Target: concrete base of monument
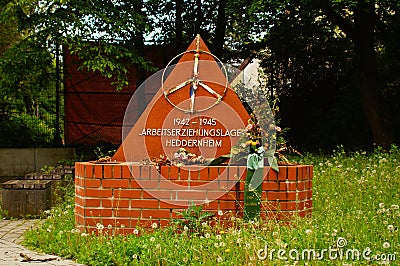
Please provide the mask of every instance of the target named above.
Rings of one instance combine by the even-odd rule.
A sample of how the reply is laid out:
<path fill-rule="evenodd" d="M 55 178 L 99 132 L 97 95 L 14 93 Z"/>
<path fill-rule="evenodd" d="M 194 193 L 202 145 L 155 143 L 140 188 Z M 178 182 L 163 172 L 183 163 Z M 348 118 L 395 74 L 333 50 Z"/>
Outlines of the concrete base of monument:
<path fill-rule="evenodd" d="M 101 164 L 86 162 L 78 162 L 75 166 L 75 199 L 76 221 L 77 227 L 89 232 L 96 231 L 99 224 L 112 228 L 114 232 L 127 234 L 132 233 L 136 227 L 149 228 L 155 223 L 161 226 L 168 226 L 174 219 L 179 218 L 176 212 L 188 208 L 182 205 L 177 205 L 173 202 L 178 196 L 194 202 L 206 202 L 203 206 L 203 210 L 216 213 L 220 211 L 231 214 L 237 217 L 243 217 L 244 199 L 244 187 L 246 176 L 246 166 L 210 166 L 201 168 L 194 166 L 180 168 L 173 166 L 162 166 L 159 172 L 152 170 L 153 166 L 140 165 L 131 163 L 109 164 Z M 312 188 L 313 166 L 309 165 L 289 165 L 280 167 L 279 173 L 264 166 L 264 178 L 262 182 L 262 192 L 261 219 L 267 219 L 290 220 L 294 217 L 303 217 L 310 216 L 312 211 Z M 218 187 L 219 194 L 215 191 L 195 188 L 212 182 Z M 188 187 L 186 191 L 177 191 L 173 188 L 178 184 Z M 154 189 L 144 188 L 143 184 L 152 184 Z M 221 193 L 222 186 L 227 190 Z"/>

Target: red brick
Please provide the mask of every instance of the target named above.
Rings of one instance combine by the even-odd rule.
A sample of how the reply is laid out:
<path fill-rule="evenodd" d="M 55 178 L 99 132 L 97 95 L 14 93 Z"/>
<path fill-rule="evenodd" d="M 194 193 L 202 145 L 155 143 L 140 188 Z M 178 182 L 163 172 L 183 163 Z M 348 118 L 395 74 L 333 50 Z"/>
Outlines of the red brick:
<path fill-rule="evenodd" d="M 305 208 L 307 209 L 312 208 L 312 204 L 313 206 L 312 201 L 313 200 L 306 200 L 305 203 Z"/>
<path fill-rule="evenodd" d="M 112 209 L 104 208 L 99 209 L 95 208 L 87 208 L 86 210 L 86 214 L 87 216 L 104 217 L 108 217 L 112 216 Z"/>
<path fill-rule="evenodd" d="M 85 201 L 85 207 L 100 207 L 101 205 L 101 200 L 97 198 L 87 198 Z"/>
<path fill-rule="evenodd" d="M 159 205 L 160 209 L 175 209 L 173 210 L 181 208 L 182 206 L 168 202 L 160 201 Z"/>
<path fill-rule="evenodd" d="M 145 191 L 144 189 L 142 196 L 143 199 L 151 198 L 152 199 L 156 198 L 157 199 L 171 199 L 171 195 L 172 191 L 170 190 L 155 190 L 153 191 L 149 190 Z"/>
<path fill-rule="evenodd" d="M 114 198 L 119 198 L 136 199 L 141 199 L 142 195 L 142 190 L 140 189 L 122 189 L 120 190 L 114 190 Z"/>
<path fill-rule="evenodd" d="M 193 181 L 187 181 L 189 180 L 183 181 L 177 181 L 173 180 L 172 183 L 178 185 L 179 185 L 179 189 L 186 189 L 190 186 L 197 185 L 195 184 L 200 185 L 196 183 L 198 182 Z M 176 190 L 174 185 L 173 187 L 171 186 L 174 190 Z M 161 185 L 160 188 L 162 188 Z"/>
<path fill-rule="evenodd" d="M 312 199 L 312 190 L 308 190 L 307 192 L 306 190 L 307 195 L 306 198 L 308 199 Z"/>
<path fill-rule="evenodd" d="M 76 213 L 75 216 L 75 221 L 77 225 L 81 225 L 83 226 L 87 225 L 85 223 L 85 218 L 83 216 Z"/>
<path fill-rule="evenodd" d="M 298 199 L 301 200 L 305 200 L 307 197 L 307 192 L 305 191 L 302 191 L 298 192 Z"/>
<path fill-rule="evenodd" d="M 239 191 L 235 193 L 238 201 L 243 201 L 244 199 L 244 191 Z"/>
<path fill-rule="evenodd" d="M 103 177 L 106 178 L 110 178 L 114 177 L 112 175 L 112 167 L 114 166 L 110 165 L 104 165 L 103 168 Z"/>
<path fill-rule="evenodd" d="M 129 185 L 130 183 L 129 187 L 132 189 L 142 189 L 141 185 L 137 182 L 138 181 L 134 179 L 130 179 L 129 182 L 130 182 Z"/>
<path fill-rule="evenodd" d="M 262 190 L 272 191 L 279 190 L 278 182 L 272 181 L 263 181 L 262 188 Z"/>
<path fill-rule="evenodd" d="M 113 165 L 113 178 L 122 178 L 122 166 L 120 165 Z"/>
<path fill-rule="evenodd" d="M 288 180 L 292 181 L 296 181 L 297 179 L 297 166 L 289 166 L 287 167 L 288 171 Z"/>
<path fill-rule="evenodd" d="M 128 208 L 129 206 L 130 201 L 127 199 L 102 199 L 102 207 L 120 208 Z"/>
<path fill-rule="evenodd" d="M 85 168 L 85 172 L 84 176 L 88 178 L 92 178 L 94 174 L 94 165 L 85 165 L 84 168 Z"/>
<path fill-rule="evenodd" d="M 136 178 L 140 178 L 141 176 L 141 166 L 139 165 L 130 165 L 127 170 L 126 168 L 125 170 L 124 166 L 123 164 L 123 174 L 122 178 L 132 178 L 130 177 Z"/>
<path fill-rule="evenodd" d="M 206 200 L 206 191 L 194 190 L 181 190 L 177 192 L 177 199 L 182 200 Z"/>
<path fill-rule="evenodd" d="M 155 209 L 159 207 L 159 201 L 156 199 L 142 199 L 140 200 L 131 200 L 131 207 L 134 208 L 153 208 Z"/>
<path fill-rule="evenodd" d="M 132 176 L 129 166 L 126 164 L 124 164 L 119 166 L 120 170 L 119 169 L 120 173 L 120 178 L 127 179 L 133 178 L 132 177 Z M 116 174 L 115 172 L 114 175 Z"/>
<path fill-rule="evenodd" d="M 219 210 L 219 206 L 218 201 L 213 201 L 208 203 L 207 203 L 203 205 L 203 210 L 205 210 L 209 211 L 214 210 L 218 211 Z"/>
<path fill-rule="evenodd" d="M 160 188 L 158 189 L 163 189 L 163 190 L 167 189 L 168 190 L 172 190 L 183 189 L 178 182 L 174 182 L 171 180 L 160 180 L 159 185 L 158 183 L 157 187 L 151 188 L 154 190 Z M 188 181 L 183 181 L 186 182 Z"/>
<path fill-rule="evenodd" d="M 304 179 L 310 179 L 310 169 L 311 171 L 310 167 L 311 166 L 305 166 Z"/>
<path fill-rule="evenodd" d="M 143 209 L 142 212 L 142 218 L 149 218 L 158 219 L 162 218 L 167 219 L 171 219 L 171 212 L 168 208 L 168 210 L 164 209 L 155 209 L 151 210 Z"/>
<path fill-rule="evenodd" d="M 105 188 L 123 188 L 121 189 L 129 188 L 129 180 L 125 179 L 103 179 L 102 182 L 102 187 Z"/>
<path fill-rule="evenodd" d="M 290 182 L 286 181 L 287 182 L 280 182 L 279 185 L 279 190 L 284 191 L 296 191 L 297 189 L 297 182 L 292 182 L 294 181 Z"/>
<path fill-rule="evenodd" d="M 236 210 L 237 206 L 235 201 L 219 201 L 219 209 L 222 210 Z"/>
<path fill-rule="evenodd" d="M 80 215 L 84 216 L 85 214 L 85 208 L 81 206 L 75 205 L 75 212 Z"/>
<path fill-rule="evenodd" d="M 84 206 L 85 204 L 85 198 L 81 197 L 76 195 L 75 198 L 75 204 L 77 205 Z"/>
<path fill-rule="evenodd" d="M 298 196 L 298 193 L 296 192 L 280 192 L 283 193 L 285 195 L 285 199 L 288 200 L 297 200 Z"/>
<path fill-rule="evenodd" d="M 313 177 L 313 166 L 309 166 L 309 178 L 312 179 Z"/>
<path fill-rule="evenodd" d="M 209 180 L 213 180 L 217 178 L 218 178 L 219 174 L 219 170 L 217 166 L 211 166 L 207 169 L 209 169 Z"/>
<path fill-rule="evenodd" d="M 218 180 L 221 181 L 237 181 L 234 179 L 230 179 L 229 176 L 229 171 L 227 167 L 219 167 L 219 173 Z"/>
<path fill-rule="evenodd" d="M 307 166 L 304 166 L 304 180 L 306 180 L 310 179 L 310 168 L 307 164 Z"/>
<path fill-rule="evenodd" d="M 218 191 L 207 191 L 207 200 L 208 200 L 212 201 L 217 199 L 220 200 L 236 200 L 236 194 L 238 193 L 229 191 L 228 192 Z"/>
<path fill-rule="evenodd" d="M 147 165 L 142 165 L 140 169 L 141 169 L 140 174 L 140 178 L 143 179 L 149 179 L 151 178 L 151 174 L 153 166 Z"/>
<path fill-rule="evenodd" d="M 219 190 L 227 191 L 230 190 L 235 187 L 235 186 L 237 182 L 238 181 L 221 181 L 217 182 L 219 183 Z M 209 185 L 212 187 L 212 184 Z"/>
<path fill-rule="evenodd" d="M 190 171 L 187 169 L 182 168 L 184 167 L 180 167 L 179 172 L 179 179 L 182 180 L 189 180 Z"/>
<path fill-rule="evenodd" d="M 169 175 L 170 167 L 168 166 L 160 166 L 160 169 L 161 181 L 164 177 L 164 179 L 168 179 L 170 178 Z"/>
<path fill-rule="evenodd" d="M 307 181 L 305 181 L 306 187 L 305 185 L 305 189 L 312 189 L 312 180 L 311 179 Z"/>
<path fill-rule="evenodd" d="M 88 188 L 100 188 L 101 184 L 101 180 L 99 179 L 86 179 L 84 183 L 85 187 Z"/>
<path fill-rule="evenodd" d="M 280 196 L 280 192 L 270 191 L 269 191 L 267 195 L 267 199 L 268 201 L 272 201 L 281 199 Z"/>
<path fill-rule="evenodd" d="M 75 162 L 75 175 L 78 176 L 82 177 L 84 172 L 83 165 L 81 162 Z"/>
<path fill-rule="evenodd" d="M 174 166 L 170 166 L 169 169 L 169 179 L 174 180 L 180 179 L 179 178 L 179 167 Z"/>
<path fill-rule="evenodd" d="M 135 218 L 140 218 L 141 216 L 141 210 L 139 209 L 121 209 L 123 208 L 114 211 L 116 217 L 130 217 L 132 221 Z"/>
<path fill-rule="evenodd" d="M 305 182 L 303 181 L 298 181 L 297 184 L 297 189 L 300 190 L 304 190 L 305 188 Z"/>
<path fill-rule="evenodd" d="M 312 211 L 310 210 L 302 210 L 304 211 L 300 211 L 299 214 L 300 217 L 311 217 L 311 215 Z"/>
<path fill-rule="evenodd" d="M 128 227 L 130 226 L 130 219 L 124 218 L 103 218 L 102 217 L 101 222 L 105 227 L 109 227 L 107 226 L 110 225 L 114 228 L 112 229 L 117 229 L 122 230 L 121 227 L 121 225 L 125 225 L 123 226 Z"/>
<path fill-rule="evenodd" d="M 261 191 L 261 200 L 266 200 L 267 199 L 267 195 L 266 197 L 267 194 L 267 191 Z"/>
<path fill-rule="evenodd" d="M 268 191 L 267 198 L 269 200 L 296 200 L 296 192 L 286 192 L 278 191 L 280 192 L 271 191 L 269 193 Z"/>
<path fill-rule="evenodd" d="M 86 191 L 83 187 L 75 186 L 75 194 L 79 196 L 85 197 Z"/>
<path fill-rule="evenodd" d="M 241 182 L 236 183 L 235 188 L 232 188 L 232 190 L 235 189 L 233 190 L 240 191 L 244 191 L 245 183 L 244 181 L 239 181 Z"/>
<path fill-rule="evenodd" d="M 274 170 L 271 168 L 268 173 L 268 180 L 273 181 L 279 180 L 278 179 L 278 173 Z"/>
<path fill-rule="evenodd" d="M 268 211 L 274 211 L 279 210 L 281 209 L 280 204 L 280 202 L 278 201 L 265 201 L 267 202 L 262 202 L 261 205 L 261 210 Z"/>
<path fill-rule="evenodd" d="M 299 209 L 298 203 L 294 201 L 295 202 L 281 202 L 280 207 L 281 205 L 281 210 L 284 211 L 295 211 Z"/>
<path fill-rule="evenodd" d="M 93 177 L 96 178 L 103 178 L 103 165 L 94 165 L 94 173 Z"/>
<path fill-rule="evenodd" d="M 209 179 L 209 168 L 207 167 L 205 167 L 200 169 L 199 168 L 197 178 L 193 180 L 199 180 L 208 181 Z"/>
<path fill-rule="evenodd" d="M 85 195 L 88 197 L 95 197 L 104 198 L 111 197 L 113 193 L 112 194 L 112 189 L 101 189 L 87 188 L 85 192 Z"/>
<path fill-rule="evenodd" d="M 158 223 L 160 227 L 166 227 L 171 225 L 171 223 L 170 219 L 166 219 L 168 220 L 159 220 Z"/>
<path fill-rule="evenodd" d="M 159 181 L 157 180 L 137 180 L 137 182 L 141 188 L 146 189 L 158 189 L 159 187 Z M 131 184 L 132 186 L 132 183 Z"/>
<path fill-rule="evenodd" d="M 278 176 L 278 180 L 285 181 L 287 178 L 287 166 L 280 166 L 279 169 Z"/>
<path fill-rule="evenodd" d="M 84 185 L 84 180 L 86 179 L 76 176 L 75 177 L 75 185 L 83 187 Z"/>
<path fill-rule="evenodd" d="M 246 166 L 238 166 L 238 175 L 240 178 L 240 180 L 244 180 L 242 181 L 246 180 L 247 168 Z"/>
<path fill-rule="evenodd" d="M 226 168 L 228 172 L 229 178 L 231 180 L 238 180 L 239 178 L 239 170 L 238 166 L 232 165 L 228 165 Z"/>

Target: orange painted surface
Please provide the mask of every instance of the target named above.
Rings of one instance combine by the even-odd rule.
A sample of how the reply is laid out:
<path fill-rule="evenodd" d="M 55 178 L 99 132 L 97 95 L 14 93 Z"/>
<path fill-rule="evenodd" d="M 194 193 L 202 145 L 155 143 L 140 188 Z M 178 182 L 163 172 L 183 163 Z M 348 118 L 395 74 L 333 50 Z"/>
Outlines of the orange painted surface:
<path fill-rule="evenodd" d="M 220 103 L 207 110 L 197 114 L 188 114 L 174 107 L 164 96 L 162 88 L 161 87 L 131 130 L 115 154 L 113 160 L 121 162 L 130 161 L 128 162 L 140 161 L 149 157 L 158 157 L 161 155 L 171 155 L 180 147 L 165 147 L 166 138 L 155 136 L 139 136 L 144 129 L 150 129 L 175 128 L 179 129 L 190 128 L 194 130 L 202 128 L 208 129 L 212 128 L 226 131 L 226 129 L 244 129 L 249 118 L 248 114 L 240 100 L 234 91 L 229 86 Z M 199 70 L 199 79 L 206 81 L 213 81 L 213 84 L 207 83 L 216 93 L 223 94 L 225 88 L 226 78 L 213 57 L 205 53 L 200 53 L 200 61 L 207 61 L 207 67 Z M 188 66 L 189 62 L 194 60 L 193 53 L 186 53 L 181 58 L 164 83 L 164 88 L 171 88 L 181 83 L 183 77 L 191 76 L 193 69 L 192 65 Z M 204 148 L 200 151 L 200 147 L 188 147 L 187 150 L 198 155 L 205 155 L 205 157 L 216 157 L 229 153 L 232 145 L 239 139 L 236 137 L 208 137 L 214 140 L 222 140 L 223 145 L 214 149 Z M 169 95 L 169 99 L 176 105 L 186 108 L 188 104 L 189 92 L 189 85 Z M 200 104 L 206 105 L 217 100 L 215 97 L 211 97 L 203 88 L 196 91 L 196 97 L 202 97 Z M 200 126 L 197 122 L 200 116 L 206 118 L 215 118 L 218 123 L 214 126 Z M 186 118 L 190 119 L 190 126 L 176 127 L 173 123 L 173 118 Z M 200 50 L 208 52 L 210 51 L 200 37 Z M 200 140 L 202 137 L 184 137 L 180 136 L 178 140 L 193 139 Z M 196 49 L 196 40 L 188 47 L 188 51 Z"/>

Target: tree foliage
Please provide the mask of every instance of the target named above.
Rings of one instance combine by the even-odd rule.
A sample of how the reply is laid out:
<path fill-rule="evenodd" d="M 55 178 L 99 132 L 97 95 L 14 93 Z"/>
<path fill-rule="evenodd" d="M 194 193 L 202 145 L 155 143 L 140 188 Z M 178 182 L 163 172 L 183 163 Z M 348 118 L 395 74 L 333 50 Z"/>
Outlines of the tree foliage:
<path fill-rule="evenodd" d="M 4 51 L 13 45 L 0 59 L 3 69 L 0 89 L 11 95 L 23 97 L 32 86 L 46 86 L 52 73 L 48 67 L 60 46 L 79 56 L 83 63 L 82 68 L 91 71 L 97 71 L 112 80 L 117 89 L 127 85 L 127 70 L 130 65 L 139 66 L 144 71 L 153 69 L 143 56 L 144 43 L 166 44 L 173 45 L 177 53 L 183 51 L 196 34 L 200 33 L 213 52 L 226 61 L 238 62 L 256 50 L 268 79 L 269 91 L 281 95 L 288 109 L 301 108 L 303 112 L 295 112 L 287 120 L 290 126 L 303 118 L 311 125 L 316 135 L 304 133 L 302 137 L 307 141 L 319 138 L 322 142 L 341 143 L 356 133 L 355 141 L 366 142 L 373 140 L 378 144 L 386 145 L 394 141 L 393 135 L 399 136 L 400 122 L 392 116 L 400 111 L 399 92 L 400 80 L 398 76 L 400 65 L 400 5 L 398 1 L 382 0 L 275 0 L 271 1 L 259 0 L 250 1 L 240 0 L 168 0 L 164 1 L 148 0 L 114 0 L 110 1 L 92 0 L 40 0 L 3 0 L 0 15 L 0 36 L 18 36 L 0 41 L 0 48 Z M 331 132 L 328 139 L 321 137 L 324 132 Z M 38 66 L 24 66 L 34 61 Z M 24 74 L 24 68 L 32 73 Z M 33 74 L 40 70 L 45 74 Z M 18 28 L 12 27 L 17 22 Z"/>
<path fill-rule="evenodd" d="M 389 90 L 383 88 L 397 83 L 383 79 L 388 73 L 379 71 L 387 65 L 395 66 L 398 56 L 388 58 L 393 46 L 398 46 L 398 36 L 399 14 L 399 3 L 390 1 L 350 1 L 310 0 L 308 1 L 255 1 L 248 10 L 251 15 L 264 19 L 265 23 L 258 24 L 256 28 L 261 28 L 261 32 L 265 32 L 264 38 L 258 42 L 258 46 L 265 48 L 264 65 L 270 77 L 270 86 L 281 94 L 290 96 L 292 101 L 297 94 L 297 100 L 313 112 L 304 113 L 327 125 L 332 118 L 332 114 L 336 113 L 335 122 L 324 129 L 326 134 L 334 129 L 337 136 L 343 137 L 332 141 L 343 141 L 345 137 L 351 137 L 351 129 L 366 142 L 371 135 L 377 144 L 385 146 L 394 141 L 392 125 L 396 122 L 391 119 L 391 110 L 386 109 Z M 366 121 L 368 126 L 366 129 L 361 121 Z M 353 116 L 361 112 L 365 116 Z M 363 132 L 367 131 L 371 132 L 369 136 Z M 343 118 L 339 120 L 339 112 Z M 357 137 L 351 139 L 357 141 Z"/>
<path fill-rule="evenodd" d="M 113 80 L 117 88 L 121 88 L 127 84 L 127 69 L 131 64 L 149 70 L 151 66 L 143 57 L 141 51 L 143 44 L 143 35 L 147 30 L 147 17 L 142 13 L 142 1 L 113 1 L 87 0 L 83 1 L 75 0 L 42 1 L 24 0 L 6 1 L 1 17 L 3 21 L 10 17 L 16 17 L 20 31 L 25 32 L 25 39 L 29 39 L 35 46 L 50 48 L 53 52 L 61 46 L 80 57 L 83 63 L 83 68 L 89 71 L 98 71 L 103 75 Z"/>

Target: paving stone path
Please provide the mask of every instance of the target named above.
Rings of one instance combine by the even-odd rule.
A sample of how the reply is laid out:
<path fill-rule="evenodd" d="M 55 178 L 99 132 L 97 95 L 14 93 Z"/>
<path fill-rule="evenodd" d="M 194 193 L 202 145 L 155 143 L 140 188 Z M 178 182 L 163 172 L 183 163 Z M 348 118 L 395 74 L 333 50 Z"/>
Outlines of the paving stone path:
<path fill-rule="evenodd" d="M 53 265 L 74 266 L 81 265 L 69 260 L 65 260 L 56 256 L 38 253 L 27 249 L 19 244 L 23 241 L 23 233 L 33 227 L 40 220 L 0 220 L 0 266 L 29 265 L 33 264 L 36 265 Z"/>

